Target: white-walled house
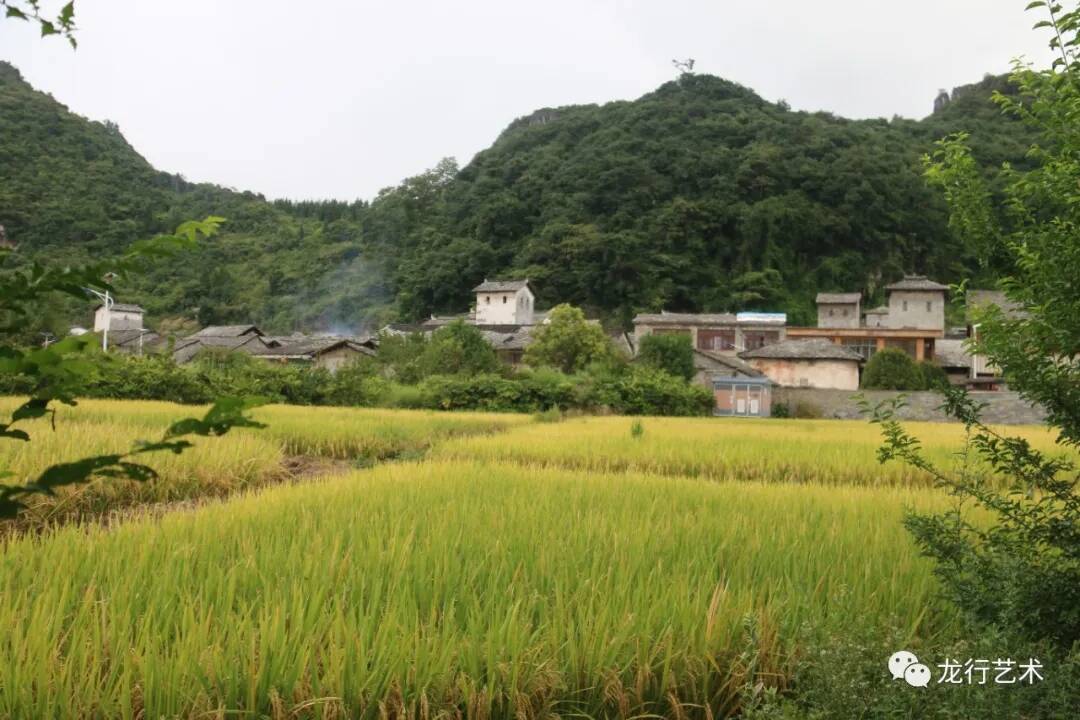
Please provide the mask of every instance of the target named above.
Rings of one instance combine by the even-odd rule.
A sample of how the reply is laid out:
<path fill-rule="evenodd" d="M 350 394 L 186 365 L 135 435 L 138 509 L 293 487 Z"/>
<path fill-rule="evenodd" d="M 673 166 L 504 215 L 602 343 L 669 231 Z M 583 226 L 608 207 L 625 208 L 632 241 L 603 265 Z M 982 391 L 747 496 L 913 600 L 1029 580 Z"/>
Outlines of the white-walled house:
<path fill-rule="evenodd" d="M 101 332 L 105 330 L 143 330 L 143 320 L 145 311 L 140 306 L 132 304 L 112 303 L 108 310 L 103 303 L 96 308 L 94 318 L 94 332 Z"/>
<path fill-rule="evenodd" d="M 535 297 L 526 280 L 505 281 L 495 280 L 486 280 L 473 289 L 476 297 L 475 324 L 479 326 L 488 325 L 534 325 L 534 307 Z"/>

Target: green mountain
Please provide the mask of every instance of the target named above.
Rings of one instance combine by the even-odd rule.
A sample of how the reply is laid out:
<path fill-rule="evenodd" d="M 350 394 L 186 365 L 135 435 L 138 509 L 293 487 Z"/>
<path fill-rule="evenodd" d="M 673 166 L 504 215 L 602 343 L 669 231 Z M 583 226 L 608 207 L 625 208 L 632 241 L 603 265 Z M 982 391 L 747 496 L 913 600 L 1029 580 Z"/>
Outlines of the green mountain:
<path fill-rule="evenodd" d="M 25 83 L 13 67 L 0 62 L 0 219 L 23 261 L 34 256 L 56 261 L 114 252 L 131 240 L 173 227 L 183 219 L 213 214 L 228 218 L 228 230 L 191 255 L 150 269 L 131 287 L 118 289 L 123 300 L 145 304 L 153 320 L 174 324 L 184 317 L 206 323 L 252 320 L 273 330 L 371 327 L 393 317 L 408 319 L 467 308 L 472 286 L 485 277 L 522 276 L 532 279 L 542 304 L 570 301 L 623 325 L 638 310 L 786 309 L 795 321 L 808 321 L 816 291 L 864 289 L 874 297 L 885 283 L 911 270 L 954 281 L 976 270 L 947 231 L 945 205 L 921 178 L 921 157 L 946 133 L 968 130 L 977 157 L 989 167 L 1006 160 L 1022 166 L 1031 133 L 988 101 L 991 90 L 1011 91 L 1004 79 L 991 77 L 941 98 L 929 118 L 851 121 L 825 113 L 796 112 L 711 75 L 686 76 L 636 100 L 539 110 L 516 121 L 462 170 L 449 161 L 382 193 L 370 202 L 275 202 L 158 172 L 130 147 L 114 125 L 87 121 Z M 85 310 L 63 305 L 43 311 L 43 323 L 60 323 Z"/>

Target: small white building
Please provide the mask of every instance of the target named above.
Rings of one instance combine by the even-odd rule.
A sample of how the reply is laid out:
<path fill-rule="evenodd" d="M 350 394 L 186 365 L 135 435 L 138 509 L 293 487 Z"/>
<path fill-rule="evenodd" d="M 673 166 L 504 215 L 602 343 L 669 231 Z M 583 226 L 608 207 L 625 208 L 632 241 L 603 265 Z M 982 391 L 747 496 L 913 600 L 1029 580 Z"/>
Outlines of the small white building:
<path fill-rule="evenodd" d="M 94 332 L 101 332 L 105 330 L 142 330 L 145 311 L 140 306 L 132 304 L 112 303 L 108 309 L 104 304 L 98 306 L 95 311 L 94 320 Z"/>
<path fill-rule="evenodd" d="M 472 290 L 476 295 L 475 323 L 477 326 L 492 325 L 534 325 L 534 306 L 535 298 L 527 279 L 506 281 L 494 280 L 486 280 Z"/>

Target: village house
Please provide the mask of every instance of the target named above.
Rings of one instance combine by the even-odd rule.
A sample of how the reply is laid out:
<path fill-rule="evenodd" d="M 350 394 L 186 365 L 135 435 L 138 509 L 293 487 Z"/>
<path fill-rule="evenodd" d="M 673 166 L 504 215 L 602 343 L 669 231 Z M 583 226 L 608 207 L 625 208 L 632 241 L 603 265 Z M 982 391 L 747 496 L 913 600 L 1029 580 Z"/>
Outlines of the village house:
<path fill-rule="evenodd" d="M 282 338 L 272 338 L 276 345 L 263 350 L 255 349 L 251 352 L 257 358 L 285 364 L 298 363 L 328 370 L 332 374 L 361 357 L 373 357 L 377 350 L 377 341 L 372 338 L 349 338 L 329 336 L 308 336 L 299 334 Z"/>
<path fill-rule="evenodd" d="M 535 297 L 526 280 L 486 280 L 472 289 L 476 299 L 474 324 L 479 326 L 488 325 L 507 325 L 526 326 L 534 324 L 534 309 Z"/>
<path fill-rule="evenodd" d="M 139 355 L 152 351 L 161 341 L 160 336 L 144 327 L 145 310 L 136 304 L 110 303 L 107 308 L 104 303 L 95 307 L 94 314 L 93 332 L 100 334 L 105 345 L 105 337 L 107 333 L 107 345 L 110 350 Z"/>
<path fill-rule="evenodd" d="M 993 306 L 997 307 L 1006 318 L 1013 319 L 1022 316 L 1023 312 L 1019 306 L 1007 298 L 1004 292 L 989 290 L 969 290 L 965 295 L 966 306 L 967 334 L 971 341 L 968 346 L 968 350 L 979 340 L 981 333 L 981 323 L 977 320 L 979 312 Z M 968 384 L 983 390 L 994 390 L 1003 388 L 1000 368 L 989 362 L 985 355 L 975 352 L 970 355 Z"/>
<path fill-rule="evenodd" d="M 777 385 L 795 387 L 807 387 L 827 389 L 857 390 L 859 386 L 859 371 L 862 356 L 852 349 L 823 338 L 793 339 L 741 353 L 739 357 L 761 372 Z"/>
<path fill-rule="evenodd" d="M 771 413 L 771 397 L 772 381 L 763 373 L 745 361 L 729 354 L 705 350 L 695 350 L 695 367 L 697 371 L 694 380 L 712 390 L 715 399 L 714 414 L 724 416 L 768 417 Z"/>
<path fill-rule="evenodd" d="M 634 346 L 639 348 L 642 338 L 649 334 L 676 334 L 688 336 L 694 349 L 733 354 L 745 350 L 754 349 L 785 340 L 786 315 L 782 313 L 767 313 L 747 312 L 734 314 L 728 313 L 671 313 L 662 311 L 655 314 L 639 314 L 634 319 Z"/>
<path fill-rule="evenodd" d="M 219 326 L 209 326 L 175 342 L 172 348 L 172 357 L 179 364 L 189 362 L 202 352 L 207 350 L 223 352 L 242 352 L 253 355 L 276 345 L 271 341 L 264 339 L 264 334 L 254 325 Z"/>
<path fill-rule="evenodd" d="M 861 293 L 819 293 L 816 299 L 818 310 L 818 323 L 816 327 L 787 327 L 787 337 L 794 340 L 809 339 L 826 339 L 854 350 L 865 360 L 869 360 L 877 351 L 887 348 L 899 348 L 917 361 L 934 359 L 935 342 L 944 337 L 946 292 L 948 288 L 923 276 L 911 275 L 886 286 L 887 306 L 870 310 L 860 315 Z"/>

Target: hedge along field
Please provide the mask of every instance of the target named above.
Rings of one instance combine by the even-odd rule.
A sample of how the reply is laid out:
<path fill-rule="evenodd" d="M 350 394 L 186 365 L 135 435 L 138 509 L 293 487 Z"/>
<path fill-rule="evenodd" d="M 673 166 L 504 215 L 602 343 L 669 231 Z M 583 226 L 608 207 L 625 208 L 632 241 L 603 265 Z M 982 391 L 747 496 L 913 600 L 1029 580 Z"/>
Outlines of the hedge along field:
<path fill-rule="evenodd" d="M 44 535 L 11 538 L 0 553 L 0 717 L 223 717 L 242 714 L 309 717 L 421 717 L 534 718 L 577 712 L 591 717 L 719 716 L 735 711 L 740 684 L 782 685 L 796 651 L 794 633 L 897 626 L 925 638 L 952 633 L 955 619 L 932 602 L 933 578 L 900 524 L 902 506 L 942 507 L 942 494 L 903 489 L 720 483 L 638 474 L 596 474 L 505 465 L 429 461 L 386 465 L 311 485 L 279 486 L 161 519 L 137 519 L 111 528 L 67 526 Z"/>
<path fill-rule="evenodd" d="M 25 525 L 97 516 L 114 509 L 146 503 L 160 503 L 203 497 L 219 497 L 288 477 L 283 465 L 287 455 L 308 455 L 341 459 L 381 459 L 425 449 L 438 439 L 468 434 L 496 432 L 529 421 L 528 417 L 466 413 L 458 414 L 381 410 L 269 406 L 255 410 L 252 415 L 269 426 L 258 430 L 235 430 L 220 438 L 194 438 L 194 447 L 179 456 L 166 452 L 149 453 L 138 459 L 158 471 L 160 479 L 146 483 L 100 479 L 85 485 L 61 488 L 55 497 L 31 496 L 26 500 L 30 508 L 20 521 Z M 17 424 L 31 435 L 31 442 L 0 440 L 0 468 L 15 473 L 7 482 L 26 483 L 50 465 L 95 455 L 129 451 L 137 440 L 156 440 L 172 422 L 185 417 L 201 416 L 207 408 L 162 402 L 84 400 L 74 407 L 58 407 L 55 433 L 48 418 Z M 21 402 L 13 398 L 1 398 L 0 412 L 8 414 Z"/>
<path fill-rule="evenodd" d="M 569 420 L 556 424 L 537 424 L 517 429 L 504 436 L 461 438 L 442 443 L 435 451 L 435 456 L 448 459 L 487 460 L 605 472 L 640 471 L 716 479 L 775 481 L 882 486 L 931 486 L 933 480 L 926 474 L 896 462 L 880 465 L 875 454 L 882 443 L 879 427 L 864 421 L 725 418 L 640 418 L 643 433 L 637 438 L 630 432 L 635 420 L 627 417 L 593 417 Z M 958 424 L 905 422 L 904 426 L 921 439 L 929 457 L 946 467 L 955 467 L 964 438 L 964 428 Z M 1054 453 L 1064 452 L 1045 427 L 1002 427 L 1004 433 L 1026 437 L 1034 447 Z"/>

